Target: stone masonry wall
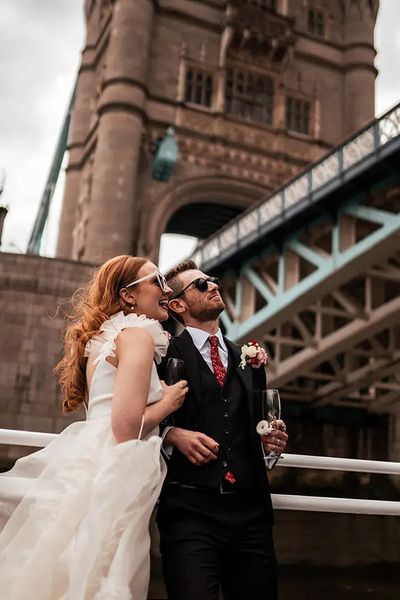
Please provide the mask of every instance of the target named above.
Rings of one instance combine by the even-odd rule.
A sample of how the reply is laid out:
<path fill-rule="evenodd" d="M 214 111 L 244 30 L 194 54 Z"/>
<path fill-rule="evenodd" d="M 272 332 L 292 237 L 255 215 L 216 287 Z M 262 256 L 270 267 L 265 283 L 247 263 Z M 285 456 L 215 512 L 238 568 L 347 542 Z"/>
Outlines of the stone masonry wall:
<path fill-rule="evenodd" d="M 93 266 L 72 261 L 14 254 L 0 253 L 0 428 L 5 428 L 49 432 L 59 432 L 72 422 L 83 418 L 82 411 L 71 417 L 64 417 L 62 413 L 59 389 L 53 370 L 62 353 L 63 313 L 59 311 L 56 316 L 57 307 L 72 295 L 74 291 L 88 280 Z M 6 467 L 18 457 L 31 450 L 0 445 L 0 467 Z"/>

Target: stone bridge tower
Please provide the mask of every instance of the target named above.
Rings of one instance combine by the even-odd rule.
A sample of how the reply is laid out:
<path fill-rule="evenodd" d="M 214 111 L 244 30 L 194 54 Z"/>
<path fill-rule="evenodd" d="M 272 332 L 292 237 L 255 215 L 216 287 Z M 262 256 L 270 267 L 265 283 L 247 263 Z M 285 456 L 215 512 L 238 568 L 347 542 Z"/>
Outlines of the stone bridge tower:
<path fill-rule="evenodd" d="M 374 117 L 375 50 L 373 36 L 379 0 L 85 0 L 87 38 L 82 57 L 69 140 L 69 160 L 58 244 L 58 256 L 95 263 L 121 253 L 145 254 L 157 261 L 161 233 L 183 233 L 205 237 Z M 169 181 L 157 181 L 151 176 L 155 148 L 169 126 L 173 126 L 179 150 L 179 158 Z"/>

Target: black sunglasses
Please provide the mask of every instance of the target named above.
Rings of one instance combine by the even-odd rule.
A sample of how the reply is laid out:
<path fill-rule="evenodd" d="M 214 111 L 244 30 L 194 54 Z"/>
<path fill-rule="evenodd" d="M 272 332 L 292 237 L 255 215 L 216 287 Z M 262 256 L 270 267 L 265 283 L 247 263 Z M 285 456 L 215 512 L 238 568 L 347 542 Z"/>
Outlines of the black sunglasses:
<path fill-rule="evenodd" d="M 189 287 L 193 285 L 197 290 L 203 293 L 208 290 L 208 282 L 216 284 L 219 288 L 221 287 L 220 280 L 216 277 L 209 277 L 205 278 L 201 277 L 194 280 L 179 292 L 171 297 L 170 300 L 175 299 L 182 295 Z"/>

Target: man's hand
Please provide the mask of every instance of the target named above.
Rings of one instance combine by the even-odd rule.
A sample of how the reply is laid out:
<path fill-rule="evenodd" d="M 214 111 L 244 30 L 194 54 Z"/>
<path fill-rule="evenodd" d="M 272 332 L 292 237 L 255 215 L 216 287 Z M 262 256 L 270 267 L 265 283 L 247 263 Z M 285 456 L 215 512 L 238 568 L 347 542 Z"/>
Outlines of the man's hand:
<path fill-rule="evenodd" d="M 282 420 L 277 420 L 270 423 L 273 430 L 270 434 L 261 437 L 264 447 L 267 452 L 271 452 L 272 451 L 279 454 L 285 451 L 288 436 L 286 433 L 286 426 Z"/>
<path fill-rule="evenodd" d="M 184 429 L 177 427 L 172 427 L 165 436 L 164 442 L 164 446 L 171 445 L 175 447 L 191 461 L 194 465 L 198 466 L 206 464 L 213 460 L 216 460 L 219 449 L 219 444 L 214 440 L 203 433 Z"/>

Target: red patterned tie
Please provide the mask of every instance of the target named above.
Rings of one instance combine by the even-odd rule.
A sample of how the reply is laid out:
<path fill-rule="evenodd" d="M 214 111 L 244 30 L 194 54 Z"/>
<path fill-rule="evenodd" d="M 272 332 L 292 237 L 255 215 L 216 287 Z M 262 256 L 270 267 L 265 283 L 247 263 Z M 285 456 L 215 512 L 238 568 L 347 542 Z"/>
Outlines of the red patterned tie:
<path fill-rule="evenodd" d="M 215 335 L 210 335 L 209 339 L 211 351 L 211 361 L 214 373 L 219 385 L 222 387 L 224 383 L 226 374 L 226 370 L 221 360 L 218 349 L 218 337 Z"/>

